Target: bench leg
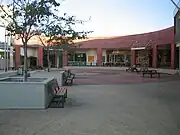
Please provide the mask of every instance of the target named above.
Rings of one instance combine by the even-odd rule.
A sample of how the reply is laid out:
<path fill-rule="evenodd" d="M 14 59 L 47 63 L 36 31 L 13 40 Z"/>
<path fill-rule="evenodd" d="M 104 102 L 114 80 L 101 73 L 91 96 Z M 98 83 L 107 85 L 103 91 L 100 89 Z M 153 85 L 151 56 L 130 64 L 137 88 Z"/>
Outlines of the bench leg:
<path fill-rule="evenodd" d="M 72 78 L 70 85 L 72 86 L 73 84 L 73 80 Z"/>
<path fill-rule="evenodd" d="M 57 104 L 57 107 L 60 108 L 64 108 L 65 98 L 62 96 L 61 96 Z"/>
<path fill-rule="evenodd" d="M 152 74 L 150 74 L 151 79 L 152 78 Z"/>
<path fill-rule="evenodd" d="M 67 98 L 67 89 L 65 93 L 65 98 Z"/>

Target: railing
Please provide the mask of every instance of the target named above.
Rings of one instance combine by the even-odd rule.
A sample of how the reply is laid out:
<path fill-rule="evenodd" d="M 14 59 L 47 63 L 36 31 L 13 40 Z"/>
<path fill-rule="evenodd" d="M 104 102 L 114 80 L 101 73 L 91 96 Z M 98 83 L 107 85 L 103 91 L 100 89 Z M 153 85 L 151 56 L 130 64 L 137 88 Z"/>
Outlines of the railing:
<path fill-rule="evenodd" d="M 68 65 L 71 66 L 86 66 L 86 62 L 82 61 L 68 61 Z"/>

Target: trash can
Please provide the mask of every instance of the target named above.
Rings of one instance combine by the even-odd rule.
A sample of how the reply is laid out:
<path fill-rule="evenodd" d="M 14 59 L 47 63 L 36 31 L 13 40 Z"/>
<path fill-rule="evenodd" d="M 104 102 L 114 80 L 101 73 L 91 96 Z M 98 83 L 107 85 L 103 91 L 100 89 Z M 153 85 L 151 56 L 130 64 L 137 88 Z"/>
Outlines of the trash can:
<path fill-rule="evenodd" d="M 18 69 L 18 75 L 23 75 L 24 70 L 23 66 L 20 66 Z"/>

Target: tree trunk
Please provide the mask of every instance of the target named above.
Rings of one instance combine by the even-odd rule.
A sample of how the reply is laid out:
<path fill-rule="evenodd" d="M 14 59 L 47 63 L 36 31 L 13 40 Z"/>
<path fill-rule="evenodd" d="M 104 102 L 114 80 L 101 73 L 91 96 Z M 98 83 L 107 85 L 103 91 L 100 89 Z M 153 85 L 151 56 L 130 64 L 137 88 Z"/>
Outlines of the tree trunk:
<path fill-rule="evenodd" d="M 50 51 L 48 46 L 47 51 L 47 55 L 48 67 L 48 72 L 50 72 L 51 65 L 49 57 L 50 57 L 49 54 L 50 56 Z"/>
<path fill-rule="evenodd" d="M 24 46 L 24 75 L 23 73 L 24 77 L 24 82 L 26 82 L 28 77 L 28 72 L 27 59 L 27 43 L 25 43 Z"/>

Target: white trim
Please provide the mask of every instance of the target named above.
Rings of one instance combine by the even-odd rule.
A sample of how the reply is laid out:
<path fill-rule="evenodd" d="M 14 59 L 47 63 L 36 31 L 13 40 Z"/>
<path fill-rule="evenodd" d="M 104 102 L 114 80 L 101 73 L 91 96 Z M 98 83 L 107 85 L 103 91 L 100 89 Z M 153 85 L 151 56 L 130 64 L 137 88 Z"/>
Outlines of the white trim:
<path fill-rule="evenodd" d="M 145 50 L 147 48 L 145 47 L 139 47 L 135 48 L 131 48 L 131 50 Z"/>

